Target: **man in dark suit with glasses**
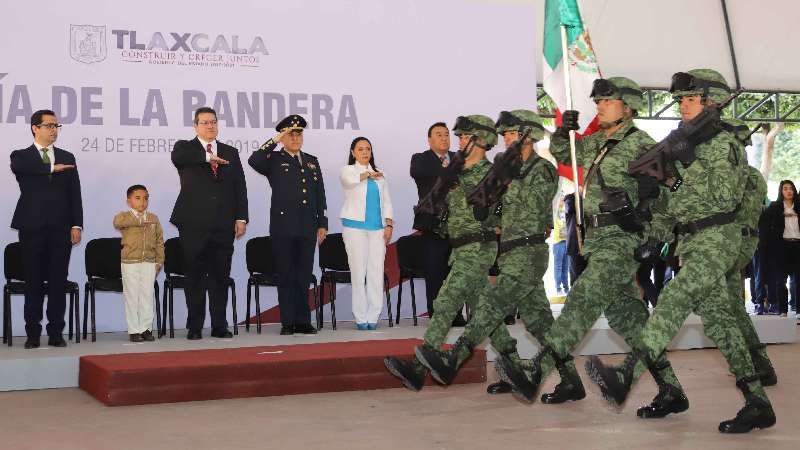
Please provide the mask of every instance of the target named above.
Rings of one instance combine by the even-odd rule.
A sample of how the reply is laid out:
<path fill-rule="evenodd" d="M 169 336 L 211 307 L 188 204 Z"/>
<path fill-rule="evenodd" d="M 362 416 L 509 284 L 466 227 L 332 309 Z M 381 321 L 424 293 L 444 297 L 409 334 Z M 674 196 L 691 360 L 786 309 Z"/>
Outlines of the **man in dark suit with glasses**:
<path fill-rule="evenodd" d="M 71 248 L 80 242 L 83 223 L 83 215 L 80 182 L 75 160 L 72 153 L 54 146 L 61 127 L 54 112 L 49 110 L 38 110 L 31 117 L 31 130 L 34 140 L 32 146 L 11 152 L 11 169 L 19 183 L 20 195 L 10 227 L 18 230 L 23 258 L 23 271 L 25 278 L 25 304 L 24 311 L 26 336 L 25 349 L 39 348 L 42 326 L 44 294 L 48 296 L 47 315 L 48 347 L 66 347 L 66 342 L 63 338 L 66 284 Z"/>

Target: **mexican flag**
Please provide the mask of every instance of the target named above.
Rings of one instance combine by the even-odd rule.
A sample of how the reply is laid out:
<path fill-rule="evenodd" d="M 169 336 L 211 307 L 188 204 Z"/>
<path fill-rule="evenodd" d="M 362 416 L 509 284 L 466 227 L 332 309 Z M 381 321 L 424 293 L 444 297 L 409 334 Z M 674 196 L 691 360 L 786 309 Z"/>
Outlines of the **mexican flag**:
<path fill-rule="evenodd" d="M 578 110 L 581 128 L 580 134 L 585 135 L 596 130 L 596 126 L 590 128 L 590 124 L 595 123 L 596 108 L 594 102 L 589 96 L 594 80 L 601 77 L 588 32 L 583 23 L 576 0 L 546 0 L 545 7 L 543 50 L 543 86 L 545 91 L 557 105 L 556 122 L 560 124 L 560 112 L 567 109 L 566 84 L 563 67 L 566 62 L 562 50 L 561 26 L 565 24 L 567 33 L 568 57 L 567 61 L 570 65 L 571 86 L 573 109 Z"/>

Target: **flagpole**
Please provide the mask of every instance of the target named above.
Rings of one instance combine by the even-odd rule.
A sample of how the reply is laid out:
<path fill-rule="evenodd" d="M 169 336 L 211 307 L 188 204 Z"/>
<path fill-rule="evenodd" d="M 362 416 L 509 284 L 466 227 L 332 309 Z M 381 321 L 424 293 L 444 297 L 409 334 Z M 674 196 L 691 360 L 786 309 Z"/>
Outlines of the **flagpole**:
<path fill-rule="evenodd" d="M 574 129 L 569 131 L 570 150 L 570 154 L 573 178 L 576 187 L 575 192 L 576 221 L 577 225 L 576 229 L 579 253 L 583 253 L 583 242 L 581 228 L 583 224 L 581 184 L 578 177 L 578 170 L 576 152 L 576 137 Z M 573 105 L 571 87 L 571 79 L 569 65 L 569 58 L 566 25 L 562 24 L 561 29 L 562 55 L 562 64 L 564 73 L 567 110 L 573 109 Z"/>

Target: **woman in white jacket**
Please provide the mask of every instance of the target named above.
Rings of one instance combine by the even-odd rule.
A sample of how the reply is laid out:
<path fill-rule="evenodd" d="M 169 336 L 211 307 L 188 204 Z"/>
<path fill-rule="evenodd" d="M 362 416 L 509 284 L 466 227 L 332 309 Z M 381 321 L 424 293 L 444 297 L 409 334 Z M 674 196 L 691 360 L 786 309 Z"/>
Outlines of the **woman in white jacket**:
<path fill-rule="evenodd" d="M 358 330 L 375 330 L 382 308 L 384 264 L 386 248 L 391 239 L 393 228 L 393 210 L 385 177 L 375 166 L 371 143 L 366 137 L 357 137 L 352 142 L 347 166 L 341 168 L 340 181 L 344 189 L 344 202 L 340 215 L 343 227 L 343 240 L 346 248 L 351 275 L 352 293 L 352 309 Z"/>

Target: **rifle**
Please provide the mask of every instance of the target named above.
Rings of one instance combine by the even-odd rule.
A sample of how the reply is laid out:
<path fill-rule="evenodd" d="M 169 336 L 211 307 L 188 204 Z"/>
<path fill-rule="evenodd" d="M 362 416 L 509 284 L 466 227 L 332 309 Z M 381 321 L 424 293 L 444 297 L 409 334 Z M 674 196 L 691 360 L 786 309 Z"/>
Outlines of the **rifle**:
<path fill-rule="evenodd" d="M 680 161 L 687 168 L 695 159 L 695 146 L 711 138 L 721 130 L 720 119 L 721 110 L 725 108 L 742 91 L 736 91 L 724 101 L 718 104 L 705 107 L 700 114 L 673 131 L 665 138 L 635 160 L 629 163 L 628 173 L 635 177 L 651 177 L 658 181 L 662 182 L 674 192 L 679 188 L 683 181 L 675 166 L 675 161 Z"/>
<path fill-rule="evenodd" d="M 507 190 L 510 183 L 519 173 L 523 164 L 521 156 L 521 150 L 524 142 L 531 132 L 531 128 L 526 128 L 523 135 L 510 146 L 506 152 L 496 158 L 492 167 L 477 186 L 467 194 L 467 202 L 473 206 L 473 214 L 477 220 L 482 221 L 488 217 L 489 211 L 494 210 Z"/>
<path fill-rule="evenodd" d="M 464 167 L 465 161 L 475 143 L 476 137 L 473 135 L 469 142 L 463 151 L 458 151 L 449 164 L 440 175 L 427 195 L 419 200 L 418 204 L 414 208 L 414 212 L 417 219 L 414 226 L 417 230 L 431 232 L 436 231 L 447 218 L 447 206 L 445 201 L 447 194 L 458 181 L 458 175 Z"/>

